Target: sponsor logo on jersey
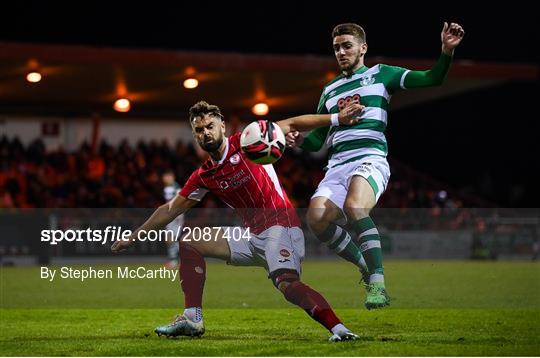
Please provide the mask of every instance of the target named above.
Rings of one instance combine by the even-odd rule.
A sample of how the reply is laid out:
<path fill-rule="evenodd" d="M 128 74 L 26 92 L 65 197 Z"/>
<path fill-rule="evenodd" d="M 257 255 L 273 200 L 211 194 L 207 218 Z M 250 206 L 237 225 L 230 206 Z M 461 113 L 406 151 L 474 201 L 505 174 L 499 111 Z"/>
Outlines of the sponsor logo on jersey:
<path fill-rule="evenodd" d="M 229 186 L 229 182 L 227 180 L 223 180 L 219 182 L 220 188 L 224 190 L 228 188 Z"/>
<path fill-rule="evenodd" d="M 230 163 L 234 165 L 238 164 L 240 161 L 240 156 L 239 154 L 235 154 L 230 157 Z"/>
<path fill-rule="evenodd" d="M 359 94 L 354 94 L 353 96 L 349 96 L 342 98 L 339 99 L 337 103 L 338 110 L 340 111 L 346 107 L 353 102 L 360 103 L 361 103 L 361 98 Z"/>
<path fill-rule="evenodd" d="M 222 190 L 226 190 L 230 188 L 235 189 L 243 185 L 253 178 L 251 176 L 248 172 L 247 174 L 243 169 L 237 171 L 234 175 L 228 178 L 219 181 L 219 185 Z"/>

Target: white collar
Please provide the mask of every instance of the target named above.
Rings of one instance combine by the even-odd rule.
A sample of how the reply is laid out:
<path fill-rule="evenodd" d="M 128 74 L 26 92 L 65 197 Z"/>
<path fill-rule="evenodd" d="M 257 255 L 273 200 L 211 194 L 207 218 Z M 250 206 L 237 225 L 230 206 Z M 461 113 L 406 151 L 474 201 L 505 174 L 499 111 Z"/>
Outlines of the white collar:
<path fill-rule="evenodd" d="M 225 137 L 225 139 L 226 147 L 221 158 L 217 164 L 217 165 L 221 165 L 223 163 L 227 156 L 228 155 L 229 145 L 228 137 Z M 211 158 L 212 163 L 215 165 L 216 165 L 216 162 Z"/>

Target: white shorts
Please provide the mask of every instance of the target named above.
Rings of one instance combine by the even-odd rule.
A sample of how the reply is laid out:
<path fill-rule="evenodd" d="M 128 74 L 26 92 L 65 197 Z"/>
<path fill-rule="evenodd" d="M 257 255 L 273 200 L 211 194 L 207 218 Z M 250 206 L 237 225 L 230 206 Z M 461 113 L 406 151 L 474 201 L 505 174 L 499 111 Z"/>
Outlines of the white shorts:
<path fill-rule="evenodd" d="M 303 231 L 298 227 L 273 226 L 257 235 L 252 234 L 250 239 L 243 238 L 238 240 L 228 240 L 228 244 L 231 252 L 231 258 L 229 264 L 237 266 L 258 266 L 263 267 L 270 273 L 280 269 L 291 269 L 301 273 L 301 262 L 303 261 L 305 252 Z"/>
<path fill-rule="evenodd" d="M 382 194 L 386 189 L 390 176 L 390 169 L 386 158 L 378 156 L 369 156 L 362 159 L 328 169 L 323 180 L 319 184 L 317 189 L 313 195 L 312 199 L 316 197 L 325 197 L 329 199 L 340 208 L 343 208 L 351 180 L 355 176 L 359 175 L 365 178 L 371 186 L 375 194 L 375 202 L 377 202 Z"/>

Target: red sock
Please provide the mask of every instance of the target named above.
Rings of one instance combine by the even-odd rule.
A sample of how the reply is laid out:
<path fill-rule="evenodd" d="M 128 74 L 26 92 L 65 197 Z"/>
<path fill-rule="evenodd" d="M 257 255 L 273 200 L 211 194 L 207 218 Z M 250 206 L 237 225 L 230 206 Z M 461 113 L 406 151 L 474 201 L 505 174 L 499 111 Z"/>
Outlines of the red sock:
<path fill-rule="evenodd" d="M 186 308 L 193 307 L 202 307 L 202 298 L 206 274 L 206 267 L 204 259 L 198 251 L 186 244 L 180 242 L 180 253 L 179 251 L 180 263 L 179 271 L 182 290 L 184 292 L 185 306 Z"/>
<path fill-rule="evenodd" d="M 333 327 L 342 322 L 335 314 L 328 303 L 321 294 L 311 288 L 300 281 L 294 281 L 287 286 L 284 292 L 285 298 L 290 302 L 302 308 L 314 319 L 330 331 Z"/>

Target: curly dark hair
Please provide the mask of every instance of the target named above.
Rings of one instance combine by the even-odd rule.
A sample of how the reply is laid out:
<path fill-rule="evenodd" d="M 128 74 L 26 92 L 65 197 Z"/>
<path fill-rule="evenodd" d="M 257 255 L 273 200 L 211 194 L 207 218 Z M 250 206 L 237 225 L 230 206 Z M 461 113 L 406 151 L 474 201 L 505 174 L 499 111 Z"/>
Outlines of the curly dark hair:
<path fill-rule="evenodd" d="M 199 101 L 192 106 L 189 110 L 189 114 L 190 122 L 199 117 L 202 117 L 207 114 L 212 116 L 217 117 L 223 120 L 223 115 L 222 115 L 219 107 L 215 105 L 211 105 L 205 101 Z"/>

